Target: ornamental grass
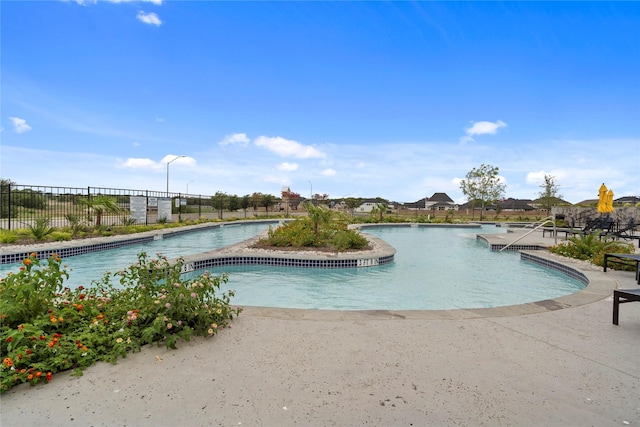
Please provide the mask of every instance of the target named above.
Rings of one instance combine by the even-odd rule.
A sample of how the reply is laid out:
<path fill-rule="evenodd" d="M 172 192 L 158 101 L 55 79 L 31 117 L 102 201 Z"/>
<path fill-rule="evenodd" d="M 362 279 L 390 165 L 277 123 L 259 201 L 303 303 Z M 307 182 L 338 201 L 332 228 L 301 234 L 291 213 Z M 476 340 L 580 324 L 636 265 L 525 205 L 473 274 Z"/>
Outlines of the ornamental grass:
<path fill-rule="evenodd" d="M 21 383 L 35 384 L 52 381 L 57 372 L 73 370 L 73 375 L 80 376 L 84 369 L 100 361 L 115 363 L 119 357 L 126 357 L 128 352 L 139 351 L 142 345 L 155 343 L 174 349 L 179 340 L 189 341 L 191 335 L 212 337 L 242 311 L 229 305 L 234 292 L 219 293 L 220 285 L 227 282 L 227 275 L 215 276 L 207 272 L 199 277 L 188 280 L 181 279 L 183 259 L 171 264 L 162 254 L 152 258 L 143 253 L 139 254 L 137 262 L 126 269 L 115 273 L 106 273 L 103 278 L 86 287 L 80 286 L 73 290 L 63 285 L 69 275 L 57 254 L 40 261 L 34 253 L 23 260 L 20 270 L 0 280 L 0 346 L 2 363 L 0 367 L 0 392 L 4 392 Z"/>

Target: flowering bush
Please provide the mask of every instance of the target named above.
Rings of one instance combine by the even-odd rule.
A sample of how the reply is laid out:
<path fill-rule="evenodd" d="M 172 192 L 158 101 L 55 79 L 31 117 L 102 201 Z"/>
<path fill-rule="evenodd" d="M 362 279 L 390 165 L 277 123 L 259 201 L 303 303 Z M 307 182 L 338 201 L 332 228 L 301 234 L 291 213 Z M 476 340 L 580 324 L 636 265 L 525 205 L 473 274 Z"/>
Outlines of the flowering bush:
<path fill-rule="evenodd" d="M 139 350 L 142 345 L 156 342 L 174 349 L 179 339 L 188 341 L 192 334 L 212 337 L 242 310 L 229 306 L 233 291 L 216 296 L 221 284 L 227 281 L 226 275 L 216 277 L 207 272 L 197 278 L 186 281 L 181 280 L 180 275 L 184 263 L 182 259 L 173 264 L 160 254 L 154 259 L 141 252 L 138 262 L 127 269 L 113 274 L 109 273 L 87 288 L 80 286 L 74 290 L 62 286 L 68 275 L 58 256 L 53 255 L 46 262 L 38 259 L 34 253 L 24 260 L 19 272 L 9 274 L 0 281 L 0 346 L 2 361 L 0 365 L 0 392 L 5 392 L 15 385 L 28 381 L 33 385 L 43 381 L 50 382 L 56 372 L 73 369 L 75 375 L 82 375 L 82 370 L 100 360 L 115 363 L 118 357 L 125 357 L 129 351 Z"/>

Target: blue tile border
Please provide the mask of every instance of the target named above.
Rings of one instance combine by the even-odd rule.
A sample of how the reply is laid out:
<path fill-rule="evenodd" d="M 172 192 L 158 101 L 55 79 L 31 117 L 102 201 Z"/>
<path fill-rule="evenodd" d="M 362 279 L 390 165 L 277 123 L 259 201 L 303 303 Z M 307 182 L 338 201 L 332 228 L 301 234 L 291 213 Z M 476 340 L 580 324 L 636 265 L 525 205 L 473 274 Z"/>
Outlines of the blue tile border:
<path fill-rule="evenodd" d="M 535 263 L 542 266 L 559 272 L 579 281 L 585 285 L 589 285 L 590 281 L 589 280 L 584 273 L 580 271 L 561 263 L 541 257 L 535 255 L 531 253 L 521 252 L 521 259 L 527 261 Z"/>
<path fill-rule="evenodd" d="M 305 268 L 352 268 L 384 265 L 394 261 L 394 254 L 378 257 L 377 258 L 357 259 L 358 258 L 346 259 L 326 259 L 304 258 L 299 256 L 290 258 L 274 257 L 248 256 L 226 256 L 210 258 L 185 263 L 183 272 L 187 272 L 221 266 L 236 265 L 255 265 L 278 266 Z"/>
<path fill-rule="evenodd" d="M 147 236 L 130 239 L 107 242 L 64 248 L 36 250 L 14 253 L 0 255 L 0 264 L 8 264 L 21 262 L 31 254 L 36 252 L 36 257 L 40 259 L 46 259 L 55 254 L 62 258 L 70 257 L 83 254 L 117 248 L 130 245 L 150 242 L 154 240 L 154 236 Z"/>

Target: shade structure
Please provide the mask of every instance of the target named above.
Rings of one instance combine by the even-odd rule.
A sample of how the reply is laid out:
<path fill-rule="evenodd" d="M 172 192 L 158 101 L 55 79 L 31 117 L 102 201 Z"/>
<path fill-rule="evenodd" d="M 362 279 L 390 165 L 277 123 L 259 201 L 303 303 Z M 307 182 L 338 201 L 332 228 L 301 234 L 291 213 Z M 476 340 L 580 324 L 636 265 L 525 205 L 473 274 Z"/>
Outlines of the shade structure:
<path fill-rule="evenodd" d="M 607 204 L 607 195 L 608 191 L 606 185 L 603 183 L 599 189 L 599 199 L 597 207 L 598 212 L 601 213 L 605 213 L 610 212 L 606 209 L 608 209 Z"/>

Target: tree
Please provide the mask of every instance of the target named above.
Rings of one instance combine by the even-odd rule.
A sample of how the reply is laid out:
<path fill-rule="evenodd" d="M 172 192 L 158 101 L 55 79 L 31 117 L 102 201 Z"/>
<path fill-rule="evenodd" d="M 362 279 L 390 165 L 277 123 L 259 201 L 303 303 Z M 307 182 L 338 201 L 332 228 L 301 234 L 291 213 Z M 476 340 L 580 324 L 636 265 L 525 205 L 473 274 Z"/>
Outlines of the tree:
<path fill-rule="evenodd" d="M 544 182 L 538 186 L 542 189 L 539 193 L 540 200 L 542 207 L 546 209 L 550 212 L 553 205 L 557 203 L 558 199 L 562 198 L 562 195 L 559 194 L 559 187 L 554 176 L 545 174 L 544 177 Z"/>
<path fill-rule="evenodd" d="M 332 213 L 329 209 L 322 205 L 315 206 L 310 202 L 305 203 L 305 207 L 313 224 L 313 231 L 317 238 L 319 231 L 319 224 L 326 224 L 330 222 L 332 217 Z"/>
<path fill-rule="evenodd" d="M 266 214 L 268 217 L 268 211 L 269 207 L 274 205 L 275 203 L 275 198 L 273 195 L 267 194 L 263 196 L 263 206 L 264 206 L 266 210 Z"/>
<path fill-rule="evenodd" d="M 228 198 L 228 204 L 227 208 L 231 211 L 235 211 L 239 209 L 241 207 L 241 203 L 239 197 L 236 195 L 230 195 Z"/>
<path fill-rule="evenodd" d="M 362 198 L 357 198 L 349 197 L 345 199 L 345 202 L 348 208 L 351 215 L 353 214 L 353 210 L 362 204 Z"/>
<path fill-rule="evenodd" d="M 247 210 L 250 205 L 251 207 L 251 196 L 249 195 L 244 195 L 240 200 L 240 206 L 243 210 L 245 215 L 245 219 L 247 216 Z"/>
<path fill-rule="evenodd" d="M 254 212 L 259 206 L 263 206 L 263 199 L 264 195 L 262 193 L 258 192 L 254 192 L 251 196 L 251 207 L 252 205 Z"/>
<path fill-rule="evenodd" d="M 499 168 L 489 165 L 482 164 L 479 168 L 474 168 L 466 174 L 466 178 L 460 182 L 460 187 L 469 202 L 471 202 L 474 209 L 476 203 L 480 203 L 482 210 L 480 216 L 480 220 L 482 220 L 482 212 L 487 204 L 496 202 L 504 198 L 506 185 L 501 182 L 498 176 Z"/>
<path fill-rule="evenodd" d="M 92 221 L 92 215 L 95 214 L 96 218 L 96 226 L 101 226 L 102 216 L 107 213 L 111 213 L 115 214 L 121 212 L 122 209 L 114 198 L 103 195 L 96 196 L 90 197 L 87 199 L 81 199 L 81 203 L 87 206 L 89 210 L 89 220 Z"/>
<path fill-rule="evenodd" d="M 379 215 L 379 221 L 382 222 L 384 213 L 387 211 L 387 206 L 389 205 L 382 203 L 378 203 L 377 205 L 372 208 L 371 212 L 372 216 Z"/>
<path fill-rule="evenodd" d="M 223 211 L 226 207 L 227 199 L 227 194 L 223 192 L 218 191 L 213 197 L 212 195 L 212 207 L 218 211 L 219 213 L 219 219 L 223 219 Z"/>

